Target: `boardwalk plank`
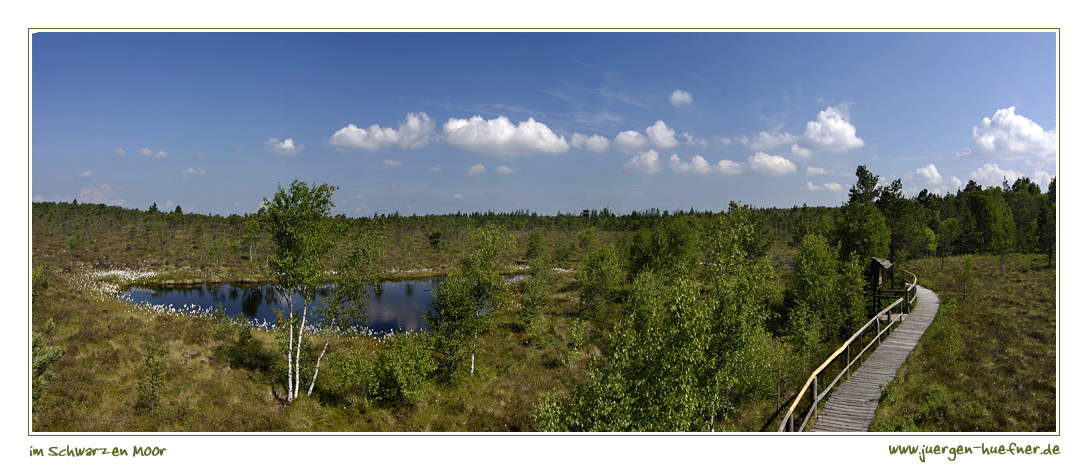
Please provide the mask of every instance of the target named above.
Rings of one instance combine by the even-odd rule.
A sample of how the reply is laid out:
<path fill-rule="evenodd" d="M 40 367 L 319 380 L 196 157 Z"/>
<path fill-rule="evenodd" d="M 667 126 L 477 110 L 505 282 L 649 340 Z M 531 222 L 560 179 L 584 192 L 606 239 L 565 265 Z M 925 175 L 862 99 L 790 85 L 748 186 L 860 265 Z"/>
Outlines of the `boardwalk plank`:
<path fill-rule="evenodd" d="M 872 420 L 883 388 L 895 378 L 896 372 L 916 345 L 932 321 L 937 311 L 939 300 L 932 291 L 918 286 L 918 300 L 915 310 L 910 314 L 904 316 L 900 326 L 893 331 L 855 372 L 829 395 L 821 413 L 817 417 L 810 431 L 817 432 L 842 432 L 867 431 Z"/>

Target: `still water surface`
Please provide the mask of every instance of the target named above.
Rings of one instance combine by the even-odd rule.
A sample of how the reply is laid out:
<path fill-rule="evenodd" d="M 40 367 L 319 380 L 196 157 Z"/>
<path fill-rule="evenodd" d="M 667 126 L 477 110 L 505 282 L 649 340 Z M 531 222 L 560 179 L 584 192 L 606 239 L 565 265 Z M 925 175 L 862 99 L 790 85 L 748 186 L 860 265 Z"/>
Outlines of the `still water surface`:
<path fill-rule="evenodd" d="M 158 288 L 133 288 L 128 291 L 129 298 L 136 303 L 170 306 L 177 308 L 190 308 L 195 305 L 205 309 L 213 309 L 220 303 L 227 316 L 233 318 L 241 314 L 255 325 L 265 322 L 275 323 L 276 318 L 274 310 L 281 307 L 286 309 L 286 299 L 282 300 L 270 284 L 250 286 L 222 284 L 206 284 L 201 286 Z M 376 332 L 426 331 L 429 327 L 423 317 L 429 311 L 433 298 L 432 292 L 436 290 L 444 277 L 419 280 L 387 281 L 374 293 L 368 309 L 369 327 Z M 295 309 L 301 309 L 303 300 L 301 294 L 294 294 Z M 318 293 L 311 307 L 319 305 L 328 292 Z M 307 312 L 308 325 L 316 322 L 312 311 Z"/>

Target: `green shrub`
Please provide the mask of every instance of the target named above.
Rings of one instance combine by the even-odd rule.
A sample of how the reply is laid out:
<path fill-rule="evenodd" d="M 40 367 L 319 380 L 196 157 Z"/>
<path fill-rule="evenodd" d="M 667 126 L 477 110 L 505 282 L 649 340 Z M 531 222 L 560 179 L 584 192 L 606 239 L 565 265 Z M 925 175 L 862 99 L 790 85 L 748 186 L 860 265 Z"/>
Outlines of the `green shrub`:
<path fill-rule="evenodd" d="M 420 339 L 402 334 L 397 334 L 382 343 L 370 382 L 370 397 L 377 402 L 412 405 L 418 400 L 420 388 L 427 376 L 437 368 L 429 347 Z"/>
<path fill-rule="evenodd" d="M 348 351 L 336 351 L 329 354 L 327 367 L 323 372 L 321 385 L 323 393 L 331 396 L 339 402 L 350 404 L 359 404 L 365 407 L 370 403 L 369 392 L 374 370 L 374 362 L 362 351 L 357 349 Z"/>
<path fill-rule="evenodd" d="M 33 356 L 33 380 L 32 411 L 36 414 L 40 406 L 39 401 L 51 382 L 54 378 L 54 372 L 50 369 L 64 353 L 60 347 L 45 345 L 45 338 L 50 336 L 57 327 L 51 318 L 40 332 L 34 332 L 32 344 Z"/>
<path fill-rule="evenodd" d="M 597 228 L 591 227 L 586 229 L 585 229 L 578 234 L 579 248 L 584 254 L 597 247 L 598 246 L 598 233 Z"/>
<path fill-rule="evenodd" d="M 544 231 L 538 228 L 533 230 L 529 235 L 527 243 L 525 256 L 530 259 L 535 259 L 544 255 L 547 247 Z"/>
<path fill-rule="evenodd" d="M 623 273 L 618 255 L 612 246 L 604 246 L 591 251 L 582 262 L 578 271 L 576 279 L 579 292 L 579 308 L 578 313 L 580 318 L 588 314 L 593 318 L 605 304 L 613 299 L 623 280 Z"/>
<path fill-rule="evenodd" d="M 49 288 L 49 279 L 53 270 L 53 265 L 46 263 L 34 267 L 32 271 L 32 282 L 34 290 L 41 288 Z"/>
<path fill-rule="evenodd" d="M 153 342 L 145 345 L 144 367 L 141 371 L 137 387 L 136 398 L 134 406 L 139 411 L 154 411 L 160 402 L 160 396 L 165 379 L 160 347 Z"/>
<path fill-rule="evenodd" d="M 522 304 L 518 312 L 518 323 L 522 331 L 533 334 L 536 323 L 544 307 L 545 301 L 547 297 L 547 288 L 543 277 L 537 276 L 528 280 L 524 286 Z"/>

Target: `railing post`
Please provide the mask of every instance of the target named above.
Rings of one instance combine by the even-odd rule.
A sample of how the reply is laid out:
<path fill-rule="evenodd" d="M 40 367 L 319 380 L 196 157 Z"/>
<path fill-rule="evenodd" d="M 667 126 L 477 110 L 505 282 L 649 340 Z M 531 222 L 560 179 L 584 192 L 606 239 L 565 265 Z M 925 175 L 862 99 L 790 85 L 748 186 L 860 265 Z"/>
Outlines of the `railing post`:
<path fill-rule="evenodd" d="M 793 412 L 789 413 L 788 412 L 787 432 L 794 432 L 795 428 L 794 427 L 794 417 Z"/>
<path fill-rule="evenodd" d="M 850 350 L 850 344 L 847 344 L 845 352 L 846 356 L 845 361 L 845 368 L 847 377 L 849 380 L 851 376 L 850 365 L 851 367 Z"/>
<path fill-rule="evenodd" d="M 819 392 L 819 374 L 814 377 L 812 388 L 812 397 L 813 407 L 815 407 L 818 401 Z"/>

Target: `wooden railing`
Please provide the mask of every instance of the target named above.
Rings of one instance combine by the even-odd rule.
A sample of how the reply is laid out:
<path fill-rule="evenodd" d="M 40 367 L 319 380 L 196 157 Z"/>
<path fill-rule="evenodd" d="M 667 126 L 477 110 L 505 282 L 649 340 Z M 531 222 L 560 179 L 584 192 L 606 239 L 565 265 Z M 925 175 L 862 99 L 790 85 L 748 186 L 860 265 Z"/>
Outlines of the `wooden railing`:
<path fill-rule="evenodd" d="M 781 423 L 778 432 L 804 431 L 821 402 L 845 375 L 849 377 L 851 368 L 857 364 L 861 364 L 863 357 L 872 347 L 879 346 L 883 336 L 891 330 L 894 322 L 900 321 L 905 313 L 909 313 L 917 298 L 917 277 L 910 272 L 899 270 L 897 278 L 904 283 L 903 289 L 891 289 L 879 293 L 877 297 L 884 298 L 900 297 L 879 312 L 836 350 L 812 373 L 797 394 Z M 840 355 L 844 356 L 844 367 L 824 389 L 818 392 L 820 385 L 820 377 Z M 812 400 L 807 412 L 800 425 L 795 424 L 795 414 L 801 401 L 807 397 L 808 392 Z M 874 337 L 863 347 L 863 337 L 872 326 L 875 330 Z M 851 344 L 858 341 L 859 349 L 855 357 L 851 359 Z M 881 324 L 883 320 L 888 322 L 883 329 Z"/>

